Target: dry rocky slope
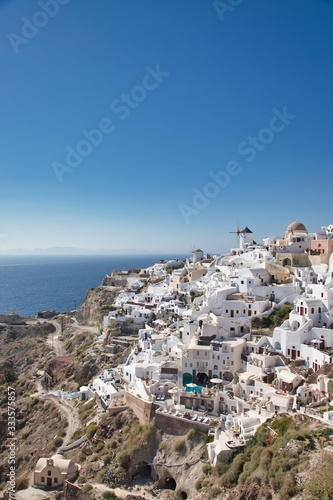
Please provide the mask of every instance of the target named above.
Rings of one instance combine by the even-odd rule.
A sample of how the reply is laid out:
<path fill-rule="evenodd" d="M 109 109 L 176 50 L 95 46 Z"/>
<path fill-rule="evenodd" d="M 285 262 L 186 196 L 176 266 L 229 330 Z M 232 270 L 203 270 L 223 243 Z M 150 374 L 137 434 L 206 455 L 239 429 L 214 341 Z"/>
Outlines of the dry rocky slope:
<path fill-rule="evenodd" d="M 0 435 L 0 490 L 5 487 L 7 468 L 6 432 L 7 386 L 14 386 L 17 394 L 17 486 L 24 489 L 30 481 L 34 466 L 39 457 L 52 455 L 65 439 L 71 441 L 85 433 L 89 441 L 82 447 L 65 453 L 66 458 L 71 458 L 82 465 L 77 483 L 85 492 L 80 499 L 100 499 L 106 490 L 113 490 L 122 498 L 194 499 L 283 500 L 294 498 L 298 500 L 333 499 L 333 462 L 329 460 L 332 429 L 328 429 L 319 422 L 308 417 L 279 416 L 261 427 L 248 448 L 239 453 L 228 463 L 221 463 L 212 468 L 207 459 L 207 436 L 191 429 L 183 436 L 174 436 L 157 427 L 154 421 L 146 426 L 140 425 L 130 408 L 117 415 L 98 417 L 96 402 L 75 402 L 73 410 L 79 419 L 80 427 L 73 436 L 68 436 L 68 420 L 65 413 L 52 400 L 44 398 L 39 374 L 45 369 L 52 378 L 53 387 L 74 390 L 113 363 L 112 359 L 104 357 L 103 346 L 96 342 L 103 316 L 113 307 L 114 300 L 122 287 L 111 285 L 112 275 L 104 284 L 89 291 L 80 312 L 75 318 L 62 314 L 48 322 L 39 322 L 34 318 L 0 317 L 0 384 L 2 389 Z M 114 326 L 109 336 L 136 334 L 138 327 L 130 324 Z M 65 353 L 58 357 L 50 339 L 56 331 Z M 57 499 L 63 498 L 61 493 L 57 493 Z M 326 492 L 319 491 L 322 486 Z"/>

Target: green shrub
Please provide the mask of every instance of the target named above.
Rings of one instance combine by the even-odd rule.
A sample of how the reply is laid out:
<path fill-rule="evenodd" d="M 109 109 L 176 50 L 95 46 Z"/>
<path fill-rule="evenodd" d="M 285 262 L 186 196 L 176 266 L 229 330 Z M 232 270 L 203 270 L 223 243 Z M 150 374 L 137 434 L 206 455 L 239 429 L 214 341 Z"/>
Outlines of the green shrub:
<path fill-rule="evenodd" d="M 285 477 L 281 488 L 279 492 L 279 496 L 280 500 L 288 500 L 293 497 L 298 493 L 298 487 L 296 481 L 295 475 L 291 473 L 290 473 L 285 476 Z"/>
<path fill-rule="evenodd" d="M 117 453 L 116 458 L 117 462 L 126 470 L 129 466 L 131 457 L 135 455 L 142 447 L 147 446 L 147 441 L 150 435 L 154 432 L 155 422 L 154 418 L 150 424 L 146 425 L 141 425 L 136 418 L 133 419 L 131 427 L 124 440 L 121 447 L 120 451 Z"/>
<path fill-rule="evenodd" d="M 94 448 L 93 448 L 95 453 L 101 452 L 104 448 L 104 443 L 102 441 L 98 441 L 94 446 Z"/>
<path fill-rule="evenodd" d="M 280 490 L 284 483 L 286 477 L 286 473 L 292 470 L 297 470 L 297 466 L 299 463 L 299 454 L 297 450 L 282 450 L 281 453 L 275 455 L 272 460 L 271 465 L 269 471 L 270 482 L 271 486 L 276 492 Z"/>
<path fill-rule="evenodd" d="M 120 498 L 112 491 L 108 491 L 103 493 L 102 498 L 105 500 L 117 500 Z"/>
<path fill-rule="evenodd" d="M 214 486 L 209 489 L 208 494 L 210 499 L 222 499 L 223 497 L 223 493 L 220 487 L 216 486 Z"/>
<path fill-rule="evenodd" d="M 315 469 L 311 474 L 305 486 L 305 490 L 308 496 L 309 500 L 333 500 L 333 458 L 332 453 L 328 452 L 323 452 L 320 459 L 320 463 L 318 463 Z"/>
<path fill-rule="evenodd" d="M 224 462 L 219 462 L 216 464 L 214 473 L 219 476 L 223 475 L 228 470 L 229 466 L 229 464 L 228 463 L 223 461 Z"/>
<path fill-rule="evenodd" d="M 9 384 L 14 382 L 17 380 L 17 376 L 15 372 L 12 368 L 6 367 L 4 370 L 4 378 L 5 382 Z"/>
<path fill-rule="evenodd" d="M 63 440 L 62 437 L 58 436 L 54 439 L 54 446 L 58 448 L 63 444 Z"/>
<path fill-rule="evenodd" d="M 203 474 L 207 475 L 211 475 L 213 471 L 213 470 L 212 466 L 208 465 L 204 465 L 202 469 L 203 473 Z"/>
<path fill-rule="evenodd" d="M 105 481 L 105 479 L 106 469 L 104 469 L 106 468 L 102 469 L 97 473 L 96 478 L 96 483 L 101 483 L 102 485 Z"/>
<path fill-rule="evenodd" d="M 82 490 L 84 493 L 88 493 L 93 490 L 93 486 L 89 483 L 87 483 L 83 486 Z"/>
<path fill-rule="evenodd" d="M 237 454 L 230 465 L 228 471 L 224 474 L 223 475 L 221 479 L 221 485 L 228 488 L 231 488 L 237 484 L 239 475 L 242 473 L 244 464 L 244 452 Z"/>
<path fill-rule="evenodd" d="M 92 439 L 95 434 L 97 430 L 98 426 L 96 423 L 92 423 L 88 425 L 85 432 L 88 439 Z"/>
<path fill-rule="evenodd" d="M 201 480 L 197 480 L 195 484 L 195 488 L 198 492 L 201 488 L 202 490 L 202 482 Z"/>
<path fill-rule="evenodd" d="M 179 453 L 185 450 L 186 446 L 185 440 L 183 439 L 178 439 L 180 440 L 176 441 L 173 447 L 174 451 Z"/>
<path fill-rule="evenodd" d="M 271 428 L 276 431 L 279 436 L 283 436 L 287 431 L 290 427 L 293 422 L 293 418 L 290 416 L 284 416 L 273 421 L 272 425 L 271 423 Z"/>
<path fill-rule="evenodd" d="M 192 440 L 197 436 L 197 432 L 196 428 L 191 428 L 187 433 L 186 437 L 190 440 Z"/>
<path fill-rule="evenodd" d="M 130 462 L 131 458 L 131 454 L 127 451 L 126 450 L 122 450 L 116 454 L 116 459 L 120 466 L 125 469 L 127 470 L 129 467 Z"/>
<path fill-rule="evenodd" d="M 254 449 L 251 455 L 246 453 L 244 454 L 244 458 L 248 459 L 248 460 L 244 462 L 243 470 L 239 477 L 239 483 L 242 484 L 246 484 L 246 480 L 251 477 L 254 471 L 258 469 L 262 452 L 262 447 L 259 447 Z"/>
<path fill-rule="evenodd" d="M 111 439 L 108 444 L 107 446 L 109 449 L 113 449 L 117 448 L 118 444 L 117 440 L 115 439 Z"/>

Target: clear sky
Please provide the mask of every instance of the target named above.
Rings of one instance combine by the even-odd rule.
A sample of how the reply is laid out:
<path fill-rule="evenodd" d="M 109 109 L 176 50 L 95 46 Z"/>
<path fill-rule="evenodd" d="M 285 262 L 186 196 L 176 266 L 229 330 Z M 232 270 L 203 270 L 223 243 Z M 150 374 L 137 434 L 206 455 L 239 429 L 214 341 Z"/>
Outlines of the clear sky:
<path fill-rule="evenodd" d="M 1 67 L 0 90 L 0 150 L 1 172 L 0 197 L 0 249 L 60 246 L 115 249 L 119 248 L 187 252 L 195 246 L 209 252 L 225 252 L 237 239 L 228 232 L 247 225 L 251 228 L 257 241 L 268 235 L 282 235 L 290 221 L 299 220 L 311 231 L 332 223 L 333 139 L 333 2 L 321 0 L 228 0 L 216 2 L 203 0 L 1 0 L 0 5 L 0 49 Z"/>

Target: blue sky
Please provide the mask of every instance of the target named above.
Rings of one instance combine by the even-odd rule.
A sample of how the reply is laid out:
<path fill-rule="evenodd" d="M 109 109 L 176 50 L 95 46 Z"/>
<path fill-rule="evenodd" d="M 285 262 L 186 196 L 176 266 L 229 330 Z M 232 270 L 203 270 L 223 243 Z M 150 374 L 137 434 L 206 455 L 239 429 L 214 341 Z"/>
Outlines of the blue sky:
<path fill-rule="evenodd" d="M 226 0 L 217 6 L 211 0 L 93 0 L 7 0 L 0 3 L 0 53 L 1 61 L 0 98 L 0 158 L 1 164 L 0 205 L 0 249 L 72 246 L 91 248 L 130 248 L 167 252 L 187 252 L 195 246 L 210 252 L 224 252 L 235 243 L 235 235 L 229 234 L 238 224 L 251 227 L 257 241 L 268 235 L 282 235 L 290 221 L 301 220 L 311 232 L 333 222 L 331 203 L 333 133 L 333 2 L 321 0 L 245 0 L 238 3 Z M 76 151 L 76 167 L 65 158 L 69 150 Z M 90 136 L 91 130 L 103 127 L 103 131 Z"/>

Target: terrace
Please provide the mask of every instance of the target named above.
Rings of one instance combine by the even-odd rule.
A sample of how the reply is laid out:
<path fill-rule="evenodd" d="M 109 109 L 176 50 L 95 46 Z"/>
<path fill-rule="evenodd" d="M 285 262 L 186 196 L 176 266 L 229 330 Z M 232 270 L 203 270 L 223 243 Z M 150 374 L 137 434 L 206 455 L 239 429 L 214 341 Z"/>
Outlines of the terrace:
<path fill-rule="evenodd" d="M 195 427 L 199 430 L 206 432 L 212 429 L 218 428 L 221 423 L 221 421 L 217 415 L 209 415 L 205 413 L 198 411 L 193 410 L 189 411 L 182 405 L 173 405 L 169 407 L 159 407 L 156 411 L 156 417 L 160 416 L 176 420 L 190 427 Z"/>

